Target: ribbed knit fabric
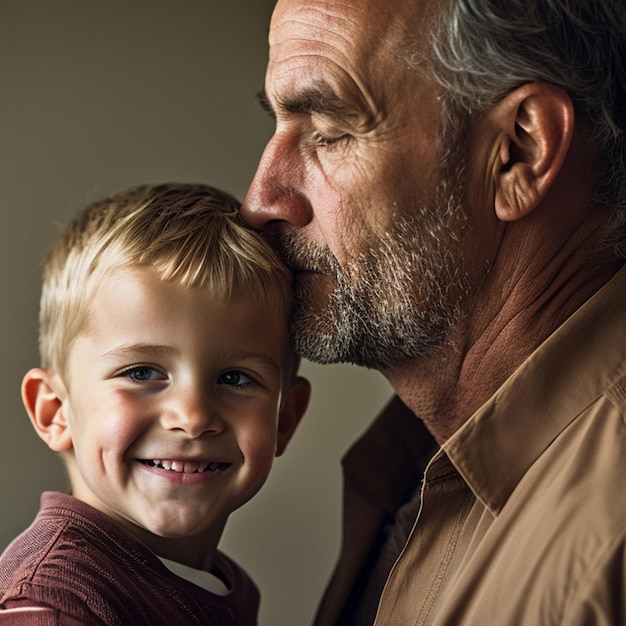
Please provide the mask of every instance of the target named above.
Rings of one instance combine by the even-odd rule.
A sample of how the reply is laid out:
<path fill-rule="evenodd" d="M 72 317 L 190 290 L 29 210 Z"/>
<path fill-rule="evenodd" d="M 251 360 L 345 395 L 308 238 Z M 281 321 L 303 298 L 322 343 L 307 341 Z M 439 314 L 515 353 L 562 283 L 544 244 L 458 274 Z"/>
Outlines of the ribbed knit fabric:
<path fill-rule="evenodd" d="M 94 624 L 129 626 L 137 625 L 170 626 L 199 624 L 221 626 L 255 626 L 260 596 L 254 583 L 233 561 L 221 553 L 216 554 L 215 565 L 227 580 L 231 591 L 227 596 L 215 595 L 177 576 L 168 570 L 157 556 L 127 531 L 105 515 L 73 497 L 59 493 L 47 492 L 42 495 L 41 508 L 32 525 L 9 546 L 0 558 L 0 626 L 26 624 L 31 626 Z M 29 607 L 50 607 L 51 611 L 15 611 Z"/>

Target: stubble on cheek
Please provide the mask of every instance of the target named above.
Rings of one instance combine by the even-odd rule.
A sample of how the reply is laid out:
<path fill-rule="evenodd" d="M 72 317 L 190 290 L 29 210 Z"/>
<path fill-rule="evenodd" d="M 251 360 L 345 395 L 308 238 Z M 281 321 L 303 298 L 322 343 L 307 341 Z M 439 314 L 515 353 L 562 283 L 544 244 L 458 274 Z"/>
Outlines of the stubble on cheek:
<path fill-rule="evenodd" d="M 326 363 L 346 362 L 373 367 L 387 366 L 429 354 L 445 343 L 451 327 L 459 322 L 462 315 L 461 304 L 466 289 L 463 265 L 462 239 L 466 224 L 462 144 L 452 141 L 442 162 L 436 200 L 432 205 L 405 206 L 393 214 L 408 216 L 403 219 L 395 218 L 382 235 L 364 234 L 359 240 L 369 246 L 340 265 L 328 249 L 319 249 L 303 239 L 299 231 L 283 232 L 275 242 L 282 257 L 294 269 L 308 272 L 295 275 L 295 293 L 291 323 L 291 336 L 296 351 L 315 362 Z"/>

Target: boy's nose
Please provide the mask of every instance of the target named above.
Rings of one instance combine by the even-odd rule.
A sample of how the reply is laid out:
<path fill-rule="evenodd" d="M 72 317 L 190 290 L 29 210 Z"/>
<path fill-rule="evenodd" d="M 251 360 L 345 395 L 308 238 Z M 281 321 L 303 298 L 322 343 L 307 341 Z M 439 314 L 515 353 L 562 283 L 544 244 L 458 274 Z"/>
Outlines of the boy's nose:
<path fill-rule="evenodd" d="M 163 413 L 161 422 L 164 428 L 168 430 L 181 430 L 191 438 L 197 438 L 207 433 L 217 434 L 223 430 L 224 423 L 216 406 L 204 395 L 190 394 L 180 395 Z"/>

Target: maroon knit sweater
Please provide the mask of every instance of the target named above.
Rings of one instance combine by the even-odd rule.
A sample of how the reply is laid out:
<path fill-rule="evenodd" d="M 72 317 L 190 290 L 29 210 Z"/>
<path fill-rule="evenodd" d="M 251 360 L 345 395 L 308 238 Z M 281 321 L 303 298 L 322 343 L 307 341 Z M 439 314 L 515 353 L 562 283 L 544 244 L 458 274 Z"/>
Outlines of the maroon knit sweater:
<path fill-rule="evenodd" d="M 218 552 L 214 563 L 227 579 L 231 592 L 225 596 L 215 595 L 171 573 L 153 552 L 118 524 L 102 513 L 69 495 L 47 492 L 42 495 L 40 510 L 32 525 L 11 543 L 0 558 L 0 625 L 56 626 L 97 625 L 185 626 L 195 624 L 222 626 L 254 626 L 257 622 L 259 595 L 254 583 L 232 560 Z"/>

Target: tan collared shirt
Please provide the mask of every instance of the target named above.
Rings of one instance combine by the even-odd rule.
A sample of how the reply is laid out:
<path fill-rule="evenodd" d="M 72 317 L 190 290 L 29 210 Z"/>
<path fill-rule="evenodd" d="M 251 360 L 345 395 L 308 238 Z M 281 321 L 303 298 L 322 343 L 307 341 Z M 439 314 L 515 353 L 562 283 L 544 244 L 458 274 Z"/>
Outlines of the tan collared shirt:
<path fill-rule="evenodd" d="M 386 584 L 375 621 L 378 626 L 408 625 L 463 626 L 622 626 L 626 621 L 626 268 L 622 271 L 531 355 L 499 391 L 439 450 L 426 469 L 420 510 L 411 535 Z"/>

